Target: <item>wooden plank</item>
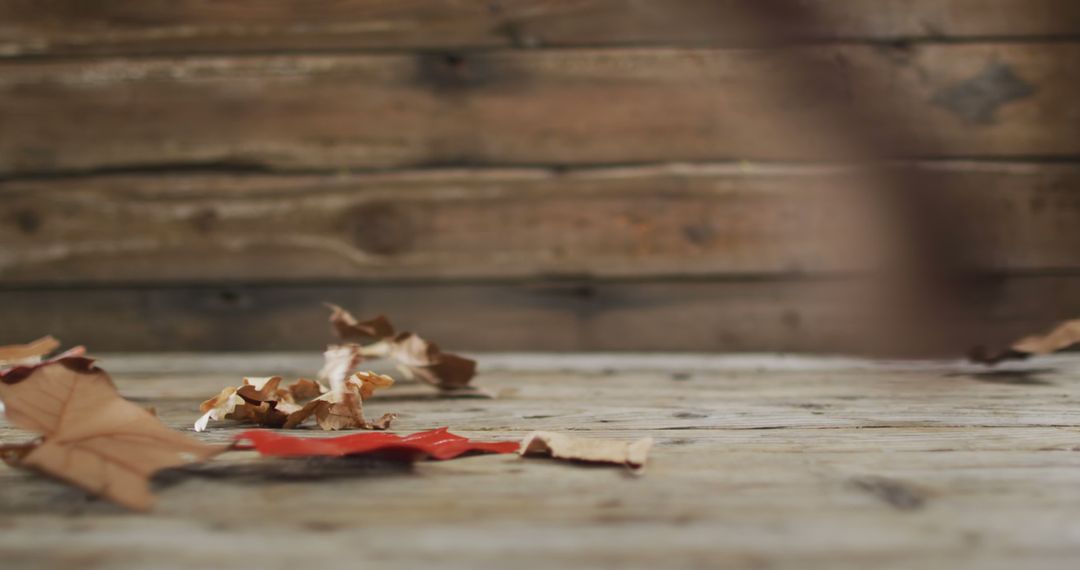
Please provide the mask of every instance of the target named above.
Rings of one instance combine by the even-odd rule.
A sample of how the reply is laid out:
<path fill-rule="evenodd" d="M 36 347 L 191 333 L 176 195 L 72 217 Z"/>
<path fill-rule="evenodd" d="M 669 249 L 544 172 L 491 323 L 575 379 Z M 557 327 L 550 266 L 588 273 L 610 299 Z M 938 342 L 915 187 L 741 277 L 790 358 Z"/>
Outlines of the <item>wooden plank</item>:
<path fill-rule="evenodd" d="M 710 160 L 847 158 L 864 140 L 847 140 L 835 114 L 842 109 L 859 115 L 846 121 L 877 125 L 882 147 L 898 155 L 972 157 L 1071 157 L 1080 154 L 1080 118 L 1070 110 L 1075 100 L 1080 43 L 920 45 L 906 48 L 846 45 L 797 50 L 636 49 L 501 51 L 461 55 L 361 55 L 164 59 L 110 59 L 87 62 L 7 62 L 0 65 L 0 118 L 6 133 L 0 140 L 0 175 L 134 168 L 224 167 L 302 169 L 380 168 L 443 164 L 561 165 Z"/>
<path fill-rule="evenodd" d="M 497 2 L 403 2 L 392 0 L 360 0 L 321 2 L 241 0 L 225 4 L 198 0 L 167 2 L 114 0 L 87 5 L 77 0 L 52 1 L 45 7 L 31 0 L 0 0 L 0 54 L 11 56 L 53 54 L 179 53 L 346 49 L 409 49 L 654 44 L 712 44 L 735 45 L 753 41 L 744 4 L 733 0 L 678 0 L 652 3 L 627 0 L 501 0 Z M 776 28 L 788 38 L 812 41 L 829 40 L 965 39 L 970 38 L 1072 36 L 1080 34 L 1080 11 L 1071 0 L 878 0 L 872 3 L 855 0 L 816 0 L 799 2 L 799 8 L 814 15 L 812 22 L 777 17 Z"/>
<path fill-rule="evenodd" d="M 515 440 L 531 429 L 551 428 L 587 436 L 627 439 L 647 435 L 657 439 L 648 468 L 638 477 L 622 471 L 508 456 L 484 456 L 403 468 L 380 463 L 257 460 L 251 453 L 232 453 L 207 465 L 159 476 L 159 502 L 152 514 L 130 515 L 51 480 L 0 467 L 0 552 L 7 568 L 67 569 L 75 559 L 111 567 L 222 568 L 330 566 L 351 555 L 390 569 L 438 564 L 441 569 L 504 568 L 508 560 L 526 569 L 561 566 L 610 568 L 850 568 L 943 569 L 1068 568 L 1077 555 L 1080 461 L 1077 451 L 1080 359 L 1058 358 L 1050 369 L 1034 361 L 1014 382 L 950 371 L 951 363 L 905 368 L 864 363 L 850 369 L 806 359 L 808 371 L 788 369 L 782 360 L 733 373 L 733 366 L 702 367 L 686 377 L 658 368 L 643 372 L 615 361 L 606 373 L 580 373 L 570 357 L 562 371 L 536 371 L 508 356 L 505 368 L 479 378 L 501 396 L 493 400 L 438 399 L 426 387 L 405 383 L 370 400 L 371 408 L 400 410 L 402 433 L 448 424 L 465 436 Z M 114 373 L 120 392 L 157 408 L 164 422 L 180 429 L 192 422 L 202 396 L 236 380 L 235 375 L 172 368 L 165 358 L 147 371 Z M 155 360 L 143 354 L 135 362 L 116 354 L 103 361 L 119 370 L 136 370 Z M 252 374 L 268 371 L 263 354 L 229 358 L 229 367 L 246 361 Z M 242 428 L 217 424 L 198 438 L 224 442 Z M 313 365 L 310 358 L 268 355 L 290 372 Z M 32 436 L 0 422 L 0 443 L 17 442 Z M 201 369 L 212 370 L 223 359 L 208 356 Z"/>
<path fill-rule="evenodd" d="M 537 371 L 515 368 L 486 371 L 484 355 L 477 355 L 481 370 L 475 382 L 497 396 L 493 399 L 439 399 L 428 386 L 404 381 L 364 405 L 368 413 L 398 412 L 401 416 L 398 428 L 407 433 L 446 424 L 479 437 L 516 438 L 534 430 L 586 430 L 617 438 L 657 436 L 665 446 L 681 449 L 729 444 L 747 451 L 777 451 L 814 437 L 826 438 L 815 447 L 827 453 L 858 453 L 885 444 L 907 451 L 949 450 L 960 453 L 1005 448 L 1001 442 L 972 443 L 947 428 L 987 428 L 987 436 L 1013 441 L 1010 450 L 1068 450 L 1080 445 L 1076 429 L 1050 430 L 1055 427 L 1080 425 L 1080 381 L 1069 367 L 1076 359 L 1067 359 L 1062 367 L 1035 361 L 1004 371 L 974 369 L 949 362 L 936 369 L 895 369 L 799 371 L 754 370 L 732 371 L 680 368 L 676 357 L 670 370 L 639 371 L 612 359 L 611 368 L 599 373 L 578 373 L 572 357 L 550 354 L 548 358 L 565 361 L 562 370 Z M 161 417 L 176 429 L 188 429 L 198 416 L 197 404 L 247 376 L 311 377 L 318 372 L 320 362 L 300 356 L 290 359 L 272 352 L 273 362 L 263 362 L 249 355 L 238 357 L 248 363 L 246 371 L 198 373 L 196 369 L 169 369 L 116 375 L 133 379 L 122 387 L 129 398 L 152 401 Z M 205 436 L 223 442 L 238 431 L 226 422 L 223 428 L 209 430 Z M 124 369 L 124 355 L 102 355 L 102 367 Z M 1048 428 L 1037 432 L 1044 441 L 1005 430 L 1025 426 Z M 887 431 L 844 439 L 847 428 Z M 401 374 L 391 367 L 378 362 L 367 365 L 397 377 Z M 759 435 L 769 430 L 784 430 L 772 438 Z M 207 364 L 222 360 L 210 355 Z M 322 346 L 309 351 L 317 357 Z M 739 436 L 732 431 L 754 431 Z M 587 386 L 588 398 L 580 397 Z"/>
<path fill-rule="evenodd" d="M 619 350 L 843 352 L 865 347 L 896 333 L 894 320 L 886 320 L 860 283 L 828 280 L 739 280 L 733 281 L 550 282 L 526 283 L 342 283 L 334 285 L 231 285 L 79 288 L 0 289 L 0 306 L 4 306 L 4 326 L 0 328 L 0 344 L 24 341 L 50 333 L 69 343 L 89 343 L 95 351 L 192 350 L 311 350 L 332 339 L 321 302 L 337 302 L 364 315 L 387 314 L 403 328 L 416 330 L 454 350 Z M 1064 317 L 1080 314 L 1080 284 L 1075 276 L 1009 277 L 988 283 L 986 323 L 952 345 L 938 348 L 957 355 L 979 342 L 996 345 L 1043 328 Z"/>
<path fill-rule="evenodd" d="M 7 283 L 134 282 L 445 278 L 630 277 L 819 274 L 858 271 L 881 265 L 886 234 L 880 229 L 881 205 L 871 202 L 872 182 L 843 167 L 741 165 L 630 168 L 557 172 L 544 170 L 434 171 L 375 175 L 129 175 L 0 182 L 0 241 L 10 246 L 0 253 L 0 281 Z M 991 271 L 1038 271 L 1080 269 L 1080 167 L 1073 165 L 922 163 L 896 167 L 927 186 L 954 197 L 957 230 L 981 268 Z"/>

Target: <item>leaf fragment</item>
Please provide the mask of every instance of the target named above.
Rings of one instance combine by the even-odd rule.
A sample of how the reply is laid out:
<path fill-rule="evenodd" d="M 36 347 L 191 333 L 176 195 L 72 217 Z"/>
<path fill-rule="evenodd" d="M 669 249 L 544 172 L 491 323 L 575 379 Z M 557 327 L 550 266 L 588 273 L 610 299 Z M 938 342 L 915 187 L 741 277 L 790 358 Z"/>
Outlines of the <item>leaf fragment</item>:
<path fill-rule="evenodd" d="M 1060 323 L 1047 333 L 1026 336 L 1012 343 L 1009 347 L 995 351 L 988 350 L 984 347 L 977 347 L 969 353 L 969 358 L 975 362 L 991 365 L 1007 360 L 1022 360 L 1034 355 L 1044 355 L 1059 351 L 1080 343 L 1080 319 L 1073 319 Z"/>
<path fill-rule="evenodd" d="M 329 319 L 337 336 L 346 341 L 353 341 L 362 343 L 366 341 L 376 341 L 394 336 L 395 332 L 394 328 L 385 316 L 379 315 L 368 321 L 360 321 L 342 307 L 329 303 L 324 303 L 332 311 Z"/>
<path fill-rule="evenodd" d="M 642 468 L 646 463 L 648 453 L 653 444 L 653 439 L 648 437 L 632 442 L 575 437 L 553 432 L 538 431 L 530 433 L 522 442 L 519 451 L 520 455 L 544 455 L 557 459 L 595 463 L 621 464 L 636 469 Z"/>
<path fill-rule="evenodd" d="M 4 367 L 38 363 L 45 356 L 56 350 L 60 345 L 59 341 L 51 336 L 46 336 L 24 344 L 0 346 L 0 367 Z"/>
<path fill-rule="evenodd" d="M 69 357 L 35 366 L 16 368 L 0 374 L 0 398 L 5 402 L 7 419 L 14 425 L 41 434 L 41 440 L 15 450 L 10 447 L 3 453 L 4 460 L 16 466 L 41 471 L 135 510 L 149 510 L 154 500 L 149 488 L 149 478 L 160 469 L 206 460 L 225 450 L 226 446 L 207 445 L 168 428 L 147 410 L 121 397 L 107 374 L 86 357 Z"/>

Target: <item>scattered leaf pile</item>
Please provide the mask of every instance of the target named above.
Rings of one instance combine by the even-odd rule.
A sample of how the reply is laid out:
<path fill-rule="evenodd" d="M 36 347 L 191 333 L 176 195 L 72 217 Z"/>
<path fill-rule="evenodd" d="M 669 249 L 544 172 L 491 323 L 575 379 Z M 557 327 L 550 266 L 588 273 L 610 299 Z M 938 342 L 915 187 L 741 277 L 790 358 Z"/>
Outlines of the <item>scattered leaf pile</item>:
<path fill-rule="evenodd" d="M 386 317 L 381 315 L 363 322 L 338 305 L 326 304 L 332 310 L 329 320 L 336 335 L 344 342 L 327 346 L 324 352 L 324 364 L 317 377 L 329 386 L 304 378 L 282 389 L 280 377 L 245 378 L 241 386 L 224 388 L 217 396 L 202 403 L 200 410 L 205 414 L 194 423 L 195 431 L 205 431 L 210 421 L 235 420 L 272 428 L 297 428 L 311 417 L 322 430 L 357 429 L 387 429 L 396 415 L 389 412 L 373 422 L 364 419 L 363 404 L 377 389 L 390 387 L 395 382 L 390 376 L 358 371 L 362 363 L 379 358 L 391 359 L 408 379 L 416 378 L 439 389 L 442 393 L 477 392 L 468 384 L 475 375 L 476 361 L 444 352 L 436 345 L 411 332 L 398 332 Z"/>
<path fill-rule="evenodd" d="M 107 374 L 79 346 L 51 359 L 45 358 L 61 345 L 55 338 L 45 337 L 24 345 L 0 346 L 0 407 L 13 425 L 41 435 L 29 443 L 0 446 L 0 458 L 11 465 L 43 472 L 135 510 L 147 510 L 154 502 L 148 480 L 159 470 L 209 459 L 228 449 L 254 449 L 263 455 L 283 457 L 373 455 L 409 461 L 424 459 L 444 460 L 476 453 L 545 454 L 558 459 L 627 465 L 637 469 L 644 465 L 651 438 L 631 443 L 583 439 L 537 431 L 522 442 L 475 442 L 440 428 L 403 437 L 387 433 L 369 433 L 330 438 L 296 438 L 264 430 L 250 430 L 238 435 L 233 446 L 207 445 L 165 426 L 149 411 L 121 397 Z M 199 406 L 203 414 L 193 425 L 196 432 L 206 431 L 211 421 L 231 420 L 271 428 L 298 428 L 310 420 L 322 430 L 360 429 L 386 430 L 396 414 L 385 414 L 373 422 L 364 417 L 364 403 L 379 389 L 391 387 L 395 379 L 358 368 L 373 359 L 390 359 L 407 379 L 415 378 L 436 388 L 443 394 L 480 393 L 470 384 L 476 372 L 476 361 L 446 352 L 413 332 L 398 332 L 385 316 L 362 322 L 337 305 L 331 305 L 330 323 L 342 343 L 327 346 L 318 380 L 302 378 L 286 386 L 280 376 L 244 378 L 241 385 L 228 387 Z"/>
<path fill-rule="evenodd" d="M 518 442 L 476 442 L 449 432 L 447 427 L 437 429 L 416 433 L 403 437 L 388 433 L 373 433 L 355 434 L 331 438 L 298 438 L 264 430 L 253 430 L 242 433 L 235 437 L 238 442 L 250 442 L 252 447 L 262 455 L 281 457 L 340 456 L 376 454 L 406 461 L 414 461 L 422 459 L 446 460 L 470 453 L 511 453 L 519 449 Z"/>
<path fill-rule="evenodd" d="M 225 388 L 216 396 L 202 403 L 199 409 L 205 413 L 194 424 L 195 431 L 205 431 L 210 420 L 228 419 L 276 428 L 296 428 L 312 417 L 322 430 L 334 430 L 354 428 L 386 430 L 396 415 L 385 414 L 373 423 L 366 420 L 363 413 L 363 401 L 369 398 L 376 389 L 390 386 L 394 382 L 390 377 L 369 372 L 358 372 L 347 378 L 336 378 L 330 389 L 315 381 L 303 378 L 284 388 L 280 387 L 283 378 L 277 376 L 264 378 L 244 378 L 242 386 Z"/>
<path fill-rule="evenodd" d="M 1017 340 L 1005 349 L 989 350 L 984 347 L 978 347 L 972 350 L 969 354 L 970 359 L 975 362 L 991 365 L 1008 360 L 1022 360 L 1034 355 L 1044 355 L 1066 349 L 1080 342 L 1080 319 L 1075 319 L 1062 322 L 1047 333 L 1040 335 L 1030 335 Z"/>
<path fill-rule="evenodd" d="M 155 472 L 165 468 L 205 460 L 225 450 L 224 446 L 207 445 L 166 427 L 152 413 L 120 396 L 108 375 L 86 357 L 64 357 L 55 360 L 28 366 L 19 366 L 0 373 L 0 398 L 5 402 L 7 419 L 14 425 L 40 434 L 41 439 L 25 444 L 0 447 L 3 460 L 13 466 L 37 470 L 64 480 L 95 494 L 99 494 L 131 509 L 146 510 L 154 503 L 147 481 Z"/>
<path fill-rule="evenodd" d="M 625 465 L 635 469 L 642 469 L 646 462 L 648 453 L 653 444 L 653 438 L 645 438 L 632 442 L 616 441 L 576 437 L 552 432 L 537 431 L 530 434 L 523 441 L 520 450 L 521 455 L 544 455 L 557 459 L 594 463 L 604 463 Z"/>

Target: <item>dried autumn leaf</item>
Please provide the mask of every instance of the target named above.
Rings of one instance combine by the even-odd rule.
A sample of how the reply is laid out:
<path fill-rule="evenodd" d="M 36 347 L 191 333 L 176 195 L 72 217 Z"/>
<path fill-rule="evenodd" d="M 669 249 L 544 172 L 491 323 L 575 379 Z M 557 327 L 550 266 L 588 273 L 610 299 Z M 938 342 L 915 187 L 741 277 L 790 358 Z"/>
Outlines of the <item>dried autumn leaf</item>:
<path fill-rule="evenodd" d="M 394 328 L 386 318 L 381 316 L 369 321 L 360 321 L 339 306 L 327 304 L 332 311 L 330 319 L 338 336 L 344 340 L 374 339 L 379 341 L 367 346 L 348 345 L 330 346 L 325 354 L 326 364 L 320 377 L 330 380 L 344 368 L 354 369 L 360 363 L 348 361 L 359 357 L 383 357 L 392 359 L 407 376 L 417 378 L 443 391 L 465 390 L 476 373 L 476 361 L 444 352 L 436 345 L 411 332 L 394 333 Z"/>
<path fill-rule="evenodd" d="M 513 453 L 520 445 L 516 442 L 476 442 L 449 432 L 446 427 L 436 429 L 412 434 L 404 437 L 387 433 L 374 433 L 356 434 L 331 438 L 296 438 L 262 430 L 247 431 L 236 436 L 236 442 L 250 442 L 255 450 L 264 456 L 289 457 L 329 456 L 335 457 L 376 453 L 411 461 L 426 458 L 437 460 L 447 460 L 469 453 Z"/>
<path fill-rule="evenodd" d="M 358 386 L 360 394 L 363 400 L 369 399 L 377 389 L 388 388 L 394 384 L 394 380 L 388 376 L 367 371 L 368 372 L 357 372 L 348 381 Z"/>
<path fill-rule="evenodd" d="M 41 361 L 43 357 L 56 350 L 60 344 L 58 340 L 51 336 L 46 336 L 25 344 L 0 346 L 0 367 L 28 364 L 34 364 Z"/>
<path fill-rule="evenodd" d="M 203 416 L 196 420 L 193 427 L 194 431 L 199 432 L 205 431 L 210 420 L 220 421 L 227 418 L 235 411 L 236 407 L 244 404 L 244 400 L 238 396 L 236 387 L 226 387 L 216 396 L 205 401 L 200 404 L 200 411 L 205 412 Z"/>
<path fill-rule="evenodd" d="M 194 424 L 194 430 L 200 432 L 205 430 L 210 420 L 219 421 L 225 419 L 250 422 L 271 427 L 279 427 L 285 423 L 287 414 L 300 408 L 293 404 L 291 389 L 279 389 L 281 377 L 251 378 L 245 377 L 240 387 L 227 387 L 215 397 L 205 401 L 200 406 L 200 411 L 206 412 Z"/>
<path fill-rule="evenodd" d="M 387 413 L 374 422 L 366 421 L 363 412 L 363 400 L 369 398 L 376 389 L 393 385 L 393 380 L 387 376 L 367 372 L 354 374 L 341 390 L 332 390 L 309 402 L 300 409 L 290 415 L 283 427 L 290 428 L 297 426 L 309 417 L 314 416 L 317 425 L 322 429 L 328 431 L 352 428 L 386 430 L 397 414 Z"/>
<path fill-rule="evenodd" d="M 1080 342 L 1080 319 L 1075 319 L 1062 322 L 1049 332 L 1042 335 L 1032 335 L 1024 337 L 1011 344 L 1008 348 L 994 352 L 989 351 L 983 347 L 975 348 L 969 355 L 972 361 L 987 364 L 994 364 L 1006 360 L 1016 360 L 1025 359 L 1032 355 L 1045 355 L 1068 348 Z"/>
<path fill-rule="evenodd" d="M 575 437 L 552 432 L 537 431 L 530 434 L 522 441 L 519 453 L 523 455 L 546 455 L 556 459 L 598 463 L 622 464 L 637 469 L 643 467 L 646 462 L 648 453 L 653 443 L 653 438 L 645 438 L 632 442 Z"/>
<path fill-rule="evenodd" d="M 59 478 L 132 509 L 144 510 L 152 506 L 154 500 L 149 488 L 149 478 L 158 470 L 207 459 L 225 450 L 225 446 L 207 445 L 168 428 L 145 409 L 120 397 L 107 374 L 86 358 L 70 357 L 36 366 L 15 368 L 0 375 L 0 398 L 5 402 L 7 418 L 13 425 L 42 434 L 42 441 L 16 453 L 5 453 L 5 458 L 17 466 L 35 469 Z"/>
<path fill-rule="evenodd" d="M 406 331 L 385 342 L 385 355 L 393 360 L 410 375 L 415 377 L 442 390 L 454 390 L 466 388 L 475 375 L 476 361 L 453 354 L 442 352 L 436 344 L 427 341 L 418 335 Z"/>

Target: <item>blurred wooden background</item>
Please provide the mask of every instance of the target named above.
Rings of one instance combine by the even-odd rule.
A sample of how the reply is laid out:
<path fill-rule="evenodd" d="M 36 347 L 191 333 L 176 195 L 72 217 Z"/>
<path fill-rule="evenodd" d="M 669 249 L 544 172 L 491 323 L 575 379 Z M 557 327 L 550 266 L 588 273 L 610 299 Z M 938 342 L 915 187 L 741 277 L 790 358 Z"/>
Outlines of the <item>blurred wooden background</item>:
<path fill-rule="evenodd" d="M 800 53 L 830 73 L 828 81 L 791 80 L 781 57 L 746 31 L 745 0 L 402 1 L 0 0 L 0 342 L 17 342 L 48 332 L 99 350 L 316 350 L 328 337 L 320 301 L 335 301 L 361 314 L 383 313 L 458 350 L 842 350 L 855 325 L 848 287 L 873 256 L 830 234 L 846 219 L 861 218 L 836 192 L 849 185 L 846 168 L 814 150 L 830 144 L 834 110 L 806 96 L 806 89 L 824 90 L 837 101 L 873 101 L 881 113 L 859 118 L 868 125 L 905 125 L 904 153 L 892 166 L 955 192 L 966 204 L 956 219 L 993 288 L 988 326 L 1001 334 L 1023 333 L 1056 317 L 1080 315 L 1080 4 L 1069 0 L 804 0 L 817 19 L 776 23 L 774 31 L 805 45 Z"/>

